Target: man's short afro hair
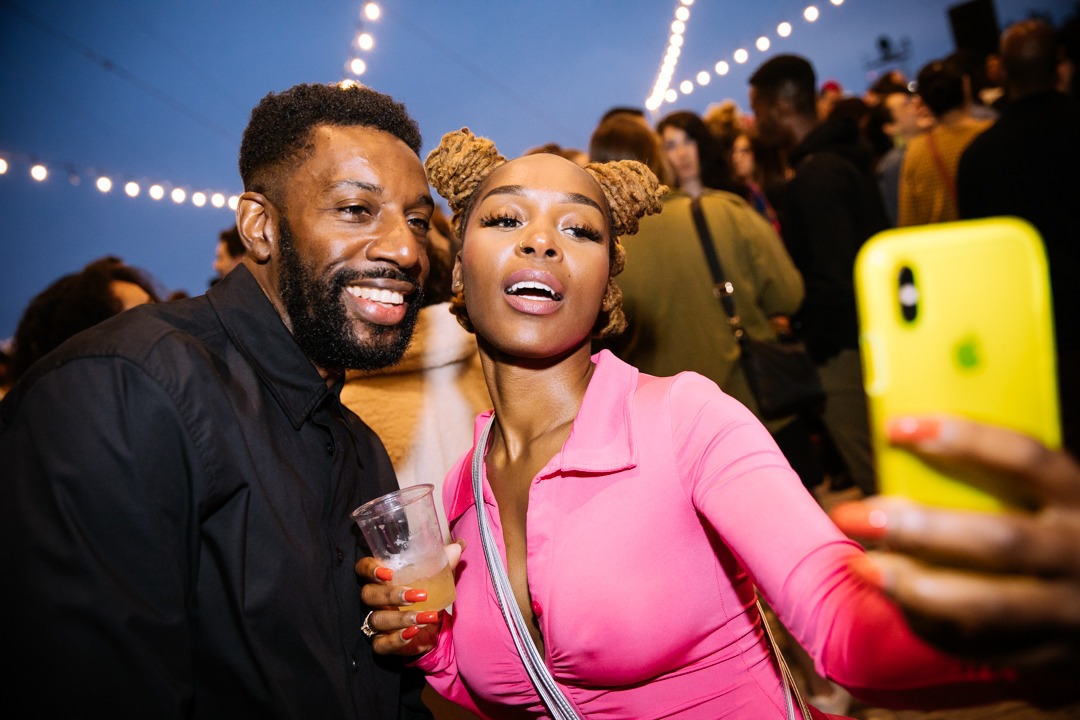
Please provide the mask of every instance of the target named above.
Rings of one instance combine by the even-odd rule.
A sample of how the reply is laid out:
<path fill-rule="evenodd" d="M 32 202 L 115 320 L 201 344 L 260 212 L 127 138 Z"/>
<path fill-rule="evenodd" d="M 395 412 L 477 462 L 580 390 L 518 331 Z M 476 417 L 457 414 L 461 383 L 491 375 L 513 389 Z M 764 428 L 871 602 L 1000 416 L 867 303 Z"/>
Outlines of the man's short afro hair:
<path fill-rule="evenodd" d="M 311 145 L 311 130 L 319 125 L 366 126 L 397 136 L 419 156 L 422 140 L 418 126 L 401 103 L 386 95 L 359 84 L 299 84 L 280 93 L 268 93 L 252 111 L 242 139 L 239 157 L 239 169 L 245 190 L 266 193 L 278 190 L 276 180 L 291 169 L 283 166 L 296 162 Z"/>

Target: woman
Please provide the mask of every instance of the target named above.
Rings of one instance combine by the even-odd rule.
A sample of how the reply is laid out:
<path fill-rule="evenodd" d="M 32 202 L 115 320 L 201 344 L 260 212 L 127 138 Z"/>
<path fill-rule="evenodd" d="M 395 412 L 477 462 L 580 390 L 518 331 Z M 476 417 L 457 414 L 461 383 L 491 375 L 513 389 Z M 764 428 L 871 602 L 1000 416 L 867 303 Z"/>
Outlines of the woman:
<path fill-rule="evenodd" d="M 378 654 L 423 655 L 415 661 L 439 692 L 485 717 L 544 717 L 549 713 L 518 655 L 492 594 L 478 521 L 489 523 L 508 572 L 511 608 L 521 611 L 527 635 L 521 643 L 538 649 L 562 691 L 581 717 L 644 718 L 782 717 L 786 687 L 762 630 L 754 593 L 757 588 L 826 674 L 864 697 L 900 702 L 934 702 L 942 685 L 969 702 L 1012 689 L 998 674 L 945 657 L 913 636 L 897 610 L 848 568 L 866 557 L 861 548 L 841 534 L 805 490 L 764 428 L 747 409 L 696 373 L 663 378 L 643 374 L 606 352 L 590 356 L 590 340 L 623 325 L 613 276 L 621 270 L 622 252 L 617 237 L 635 233 L 639 216 L 658 210 L 662 188 L 639 162 L 591 164 L 584 169 L 554 155 L 536 155 L 507 162 L 486 142 L 465 130 L 448 135 L 427 160 L 428 178 L 453 208 L 463 244 L 453 274 L 460 320 L 475 330 L 494 411 L 480 416 L 476 457 L 482 502 L 473 501 L 469 452 L 447 476 L 444 497 L 452 534 L 464 540 L 453 615 L 409 612 L 407 605 L 425 592 L 392 585 L 392 574 L 369 557 L 358 564 L 366 605 L 399 609 L 370 612 L 365 624 Z"/>
<path fill-rule="evenodd" d="M 32 364 L 72 336 L 130 308 L 143 304 L 160 302 L 160 295 L 155 280 L 144 270 L 127 264 L 117 257 L 107 256 L 91 262 L 78 272 L 61 277 L 32 299 L 22 314 L 14 337 L 12 361 L 12 383 L 22 376 Z"/>
<path fill-rule="evenodd" d="M 675 186 L 692 197 L 699 197 L 704 189 L 724 190 L 741 194 L 742 190 L 733 179 L 719 142 L 698 115 L 689 111 L 676 111 L 662 118 L 657 125 L 657 133 L 660 137 L 667 162 L 675 179 Z"/>
<path fill-rule="evenodd" d="M 770 224 L 778 235 L 782 232 L 777 214 L 763 187 L 764 174 L 758 165 L 759 143 L 756 136 L 746 129 L 740 129 L 733 137 L 730 150 L 733 173 L 736 180 L 744 185 L 746 190 L 743 194 L 747 200 Z"/>

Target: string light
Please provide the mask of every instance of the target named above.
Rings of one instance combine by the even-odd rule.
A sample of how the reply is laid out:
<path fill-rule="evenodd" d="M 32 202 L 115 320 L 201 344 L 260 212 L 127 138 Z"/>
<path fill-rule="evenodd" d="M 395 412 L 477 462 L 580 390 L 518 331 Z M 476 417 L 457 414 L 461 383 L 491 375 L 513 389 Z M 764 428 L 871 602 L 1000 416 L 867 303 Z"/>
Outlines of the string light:
<path fill-rule="evenodd" d="M 11 168 L 21 165 L 28 167 L 28 172 L 31 178 L 39 183 L 44 183 L 53 175 L 53 169 L 57 169 L 61 177 L 66 177 L 69 184 L 76 187 L 80 186 L 85 178 L 92 179 L 94 188 L 103 194 L 110 194 L 115 187 L 122 187 L 124 195 L 132 199 L 139 198 L 143 193 L 144 181 L 128 180 L 117 182 L 112 174 L 92 169 L 79 169 L 73 163 L 57 162 L 43 162 L 38 159 L 12 152 L 0 151 L 0 176 L 6 175 Z M 219 192 L 196 190 L 192 193 L 180 183 L 164 182 L 150 183 L 146 193 L 152 200 L 160 200 L 165 196 L 168 188 L 170 196 L 176 204 L 183 204 L 190 196 L 191 204 L 197 207 L 204 207 L 208 204 L 215 208 L 223 208 L 228 204 L 234 211 L 239 197 Z"/>
<path fill-rule="evenodd" d="M 371 52 L 375 45 L 374 37 L 365 25 L 376 22 L 381 18 L 382 12 L 381 6 L 375 2 L 365 2 L 362 6 L 358 23 L 355 45 L 357 51 L 345 62 L 345 72 L 354 78 L 358 78 L 364 75 L 368 68 L 368 62 L 359 54 Z"/>
<path fill-rule="evenodd" d="M 696 73 L 694 82 L 688 79 L 677 82 L 678 90 L 671 86 L 685 37 L 694 0 L 679 0 L 675 10 L 675 19 L 671 22 L 667 48 L 652 90 L 645 102 L 646 109 L 655 112 L 663 103 L 675 103 L 681 95 L 690 95 L 697 85 L 703 87 L 709 84 L 711 76 L 708 70 L 702 70 Z M 803 9 L 802 16 L 806 22 L 813 23 L 820 18 L 820 9 L 812 4 Z M 784 20 L 776 26 L 776 36 L 780 38 L 790 38 L 794 28 L 790 22 Z M 731 60 L 738 64 L 745 64 L 751 58 L 747 48 L 738 48 L 731 54 Z M 755 42 L 755 48 L 761 53 L 767 52 L 773 44 L 769 36 L 761 35 Z M 728 61 L 721 59 L 716 62 L 713 68 L 715 74 L 722 77 L 732 69 Z M 832 6 L 839 7 L 845 0 L 829 0 Z"/>

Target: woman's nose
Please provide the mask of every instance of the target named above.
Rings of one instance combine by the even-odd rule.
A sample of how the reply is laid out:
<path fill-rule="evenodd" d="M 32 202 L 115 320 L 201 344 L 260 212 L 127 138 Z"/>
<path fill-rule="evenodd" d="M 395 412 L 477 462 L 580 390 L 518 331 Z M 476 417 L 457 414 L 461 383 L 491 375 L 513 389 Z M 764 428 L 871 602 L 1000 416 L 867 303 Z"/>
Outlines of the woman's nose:
<path fill-rule="evenodd" d="M 518 243 L 517 252 L 522 255 L 540 255 L 546 258 L 553 259 L 561 256 L 561 251 L 556 240 L 556 234 L 554 230 L 547 228 L 542 228 L 532 232 L 526 232 L 524 237 Z"/>

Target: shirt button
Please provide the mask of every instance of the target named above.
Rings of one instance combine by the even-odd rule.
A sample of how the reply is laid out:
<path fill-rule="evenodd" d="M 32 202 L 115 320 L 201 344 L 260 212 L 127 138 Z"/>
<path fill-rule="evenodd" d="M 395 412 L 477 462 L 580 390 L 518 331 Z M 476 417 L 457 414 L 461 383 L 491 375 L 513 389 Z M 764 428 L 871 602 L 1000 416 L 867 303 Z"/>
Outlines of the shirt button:
<path fill-rule="evenodd" d="M 541 617 L 543 613 L 543 609 L 541 605 L 538 601 L 533 600 L 531 603 L 531 607 L 534 614 L 537 618 Z"/>
<path fill-rule="evenodd" d="M 336 554 L 337 562 L 339 566 L 343 563 L 344 555 L 343 550 L 339 549 L 336 549 Z"/>
<path fill-rule="evenodd" d="M 351 665 L 354 672 L 358 671 L 358 664 L 357 660 L 354 658 L 352 659 L 351 660 Z"/>
<path fill-rule="evenodd" d="M 332 441 L 328 441 L 325 447 L 327 456 L 332 456 L 334 453 L 334 444 Z"/>

